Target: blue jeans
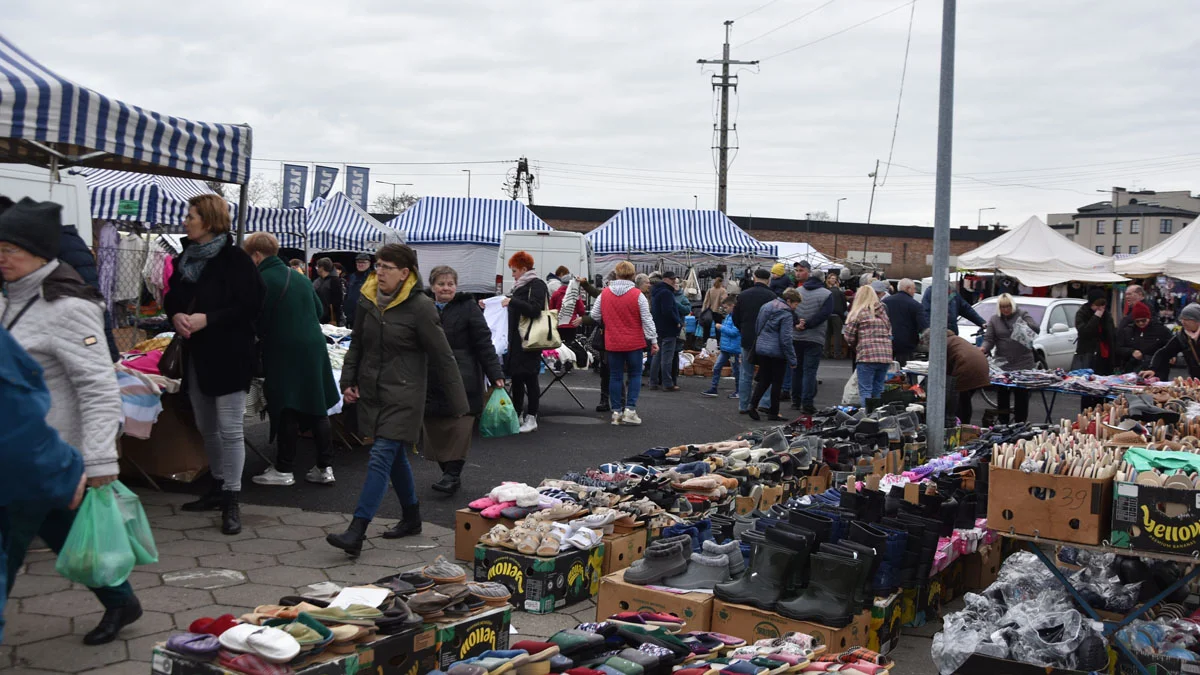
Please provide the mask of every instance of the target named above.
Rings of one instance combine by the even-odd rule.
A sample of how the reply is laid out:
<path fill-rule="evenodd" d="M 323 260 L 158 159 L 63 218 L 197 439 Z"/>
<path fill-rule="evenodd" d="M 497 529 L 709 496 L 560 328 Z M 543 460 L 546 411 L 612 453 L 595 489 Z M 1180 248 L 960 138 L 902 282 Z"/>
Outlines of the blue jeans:
<path fill-rule="evenodd" d="M 720 351 L 714 368 L 711 386 L 712 391 L 717 391 L 723 368 L 727 365 L 731 365 L 731 371 L 735 378 L 735 393 L 740 391 L 740 382 L 741 376 L 740 365 L 741 359 L 739 353 L 732 353 Z"/>
<path fill-rule="evenodd" d="M 798 387 L 793 384 L 793 401 L 798 401 L 801 406 L 814 406 L 815 397 L 817 392 L 818 371 L 824 345 L 816 342 L 799 341 L 793 342 L 797 363 L 792 383 L 800 383 Z"/>
<path fill-rule="evenodd" d="M 786 368 L 784 375 L 783 390 L 792 393 L 796 388 L 793 384 L 793 368 Z"/>
<path fill-rule="evenodd" d="M 739 402 L 739 411 L 744 412 L 750 410 L 750 402 L 753 391 L 753 385 L 754 365 L 752 362 L 750 350 L 743 348 L 741 355 L 741 368 L 739 372 L 738 382 Z"/>
<path fill-rule="evenodd" d="M 882 395 L 890 363 L 857 363 L 857 370 L 859 394 L 865 409 L 868 399 L 877 399 Z"/>
<path fill-rule="evenodd" d="M 607 352 L 609 368 L 609 380 L 607 384 L 608 388 L 610 405 L 613 411 L 635 410 L 640 392 L 643 362 L 643 350 L 624 352 Z M 623 391 L 626 372 L 629 372 L 628 401 L 623 400 Z"/>
<path fill-rule="evenodd" d="M 370 520 L 374 518 L 382 502 L 390 480 L 402 506 L 411 506 L 418 503 L 415 488 L 415 481 L 407 456 L 410 444 L 406 442 L 376 437 L 370 451 L 367 474 L 354 517 Z"/>
<path fill-rule="evenodd" d="M 675 383 L 672 376 L 672 359 L 678 360 L 676 348 L 679 338 L 675 337 L 659 338 L 659 352 L 653 358 L 651 368 L 651 385 L 656 386 L 660 384 L 665 388 L 674 387 Z"/>

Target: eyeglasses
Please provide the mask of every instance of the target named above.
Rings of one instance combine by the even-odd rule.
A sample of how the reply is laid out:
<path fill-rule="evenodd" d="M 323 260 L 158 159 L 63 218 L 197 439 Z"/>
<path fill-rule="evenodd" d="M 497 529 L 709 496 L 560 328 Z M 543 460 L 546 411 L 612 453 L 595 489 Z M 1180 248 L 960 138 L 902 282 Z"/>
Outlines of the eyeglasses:
<path fill-rule="evenodd" d="M 20 248 L 15 246 L 8 245 L 6 246 L 0 246 L 0 256 L 16 256 L 24 252 L 24 250 Z"/>
<path fill-rule="evenodd" d="M 399 267 L 389 264 L 376 262 L 373 267 L 377 271 L 397 271 Z"/>

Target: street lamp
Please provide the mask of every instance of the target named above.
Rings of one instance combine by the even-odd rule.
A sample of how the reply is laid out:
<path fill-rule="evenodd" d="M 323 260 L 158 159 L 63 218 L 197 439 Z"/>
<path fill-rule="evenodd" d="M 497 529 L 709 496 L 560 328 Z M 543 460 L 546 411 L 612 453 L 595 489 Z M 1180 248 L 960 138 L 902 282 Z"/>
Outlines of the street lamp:
<path fill-rule="evenodd" d="M 840 222 L 840 202 L 848 199 L 846 198 L 839 198 L 836 203 L 835 212 L 835 222 Z"/>
<path fill-rule="evenodd" d="M 987 210 L 994 210 L 998 207 L 985 207 L 978 209 L 977 218 L 977 230 L 981 225 L 981 217 L 982 211 Z"/>
<path fill-rule="evenodd" d="M 463 169 L 460 171 L 467 173 L 468 181 L 467 198 L 470 198 L 471 194 L 471 169 Z"/>
<path fill-rule="evenodd" d="M 396 186 L 412 186 L 412 183 L 395 183 L 386 181 L 376 180 L 377 183 L 391 185 L 393 188 L 393 197 L 390 206 L 393 215 L 397 214 L 396 207 Z"/>
<path fill-rule="evenodd" d="M 698 195 L 693 195 L 694 201 L 694 210 L 698 210 Z"/>

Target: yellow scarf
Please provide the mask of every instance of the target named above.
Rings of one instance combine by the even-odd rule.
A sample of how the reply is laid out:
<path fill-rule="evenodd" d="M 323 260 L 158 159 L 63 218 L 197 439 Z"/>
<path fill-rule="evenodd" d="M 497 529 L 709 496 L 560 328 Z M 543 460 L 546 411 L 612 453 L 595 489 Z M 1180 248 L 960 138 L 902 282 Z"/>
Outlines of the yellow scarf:
<path fill-rule="evenodd" d="M 412 272 L 400 287 L 396 295 L 386 307 L 380 307 L 381 312 L 385 312 L 407 300 L 413 288 L 417 285 L 418 277 L 416 272 Z M 372 274 L 365 281 L 361 290 L 361 295 L 369 299 L 378 306 L 378 280 L 376 275 Z"/>

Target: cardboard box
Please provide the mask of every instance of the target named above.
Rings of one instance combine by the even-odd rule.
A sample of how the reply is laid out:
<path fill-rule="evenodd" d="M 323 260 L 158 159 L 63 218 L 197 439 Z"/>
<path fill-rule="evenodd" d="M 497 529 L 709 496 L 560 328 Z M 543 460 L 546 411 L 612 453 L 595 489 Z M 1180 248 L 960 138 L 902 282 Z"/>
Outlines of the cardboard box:
<path fill-rule="evenodd" d="M 974 591 L 985 589 L 996 581 L 1002 563 L 999 546 L 982 546 L 975 552 L 962 557 L 963 573 L 963 585 L 965 590 Z"/>
<path fill-rule="evenodd" d="M 123 435 L 120 441 L 120 451 L 123 462 L 122 474 L 141 478 L 140 472 L 129 463 L 134 464 L 150 476 L 184 482 L 191 482 L 202 476 L 209 465 L 202 438 L 196 426 L 189 399 L 183 392 L 174 394 L 165 394 L 160 398 L 163 409 L 151 430 L 151 437 L 145 440 Z"/>
<path fill-rule="evenodd" d="M 502 524 L 511 529 L 515 525 L 514 521 L 505 518 L 495 519 L 486 519 L 477 512 L 466 507 L 455 512 L 455 558 L 464 561 L 473 561 L 475 548 L 479 543 L 479 538 L 497 524 Z"/>
<path fill-rule="evenodd" d="M 1141 664 L 1147 671 L 1156 675 L 1194 675 L 1200 673 L 1200 664 L 1193 662 L 1186 662 L 1177 658 L 1156 654 L 1146 654 L 1136 653 L 1135 656 Z M 1116 675 L 1139 675 L 1140 671 L 1130 660 L 1118 651 L 1115 651 L 1115 665 L 1112 672 Z"/>
<path fill-rule="evenodd" d="M 602 544 L 588 551 L 570 550 L 552 558 L 525 555 L 514 551 L 477 546 L 474 552 L 474 577 L 476 581 L 492 581 L 504 584 L 512 594 L 509 603 L 530 613 L 547 614 L 577 602 L 592 598 L 598 591 L 605 548 Z"/>
<path fill-rule="evenodd" d="M 763 488 L 760 503 L 760 509 L 765 510 L 772 506 L 781 502 L 783 498 L 783 490 L 782 486 L 770 486 Z"/>
<path fill-rule="evenodd" d="M 1110 537 L 1113 546 L 1182 555 L 1192 555 L 1200 552 L 1200 491 L 1146 486 L 1125 482 L 1116 482 L 1112 511 L 1112 529 Z"/>
<path fill-rule="evenodd" d="M 828 490 L 830 486 L 831 474 L 826 465 L 823 472 L 813 475 L 802 477 L 797 488 L 797 494 L 802 495 L 810 495 L 823 493 Z"/>
<path fill-rule="evenodd" d="M 614 614 L 626 611 L 645 611 L 667 613 L 685 619 L 684 631 L 709 631 L 711 624 L 713 593 L 697 592 L 678 593 L 626 583 L 623 579 L 624 569 L 601 579 L 597 604 L 596 621 L 602 621 Z"/>
<path fill-rule="evenodd" d="M 752 496 L 736 496 L 734 499 L 734 512 L 738 515 L 747 515 L 758 508 L 760 503 L 760 498 L 756 498 Z"/>
<path fill-rule="evenodd" d="M 777 638 L 788 632 L 800 632 L 813 636 L 817 644 L 828 646 L 830 651 L 840 651 L 867 643 L 871 612 L 865 611 L 858 615 L 844 628 L 835 628 L 809 622 L 792 620 L 775 613 L 748 606 L 732 604 L 713 598 L 711 630 L 738 637 L 752 643 L 760 639 Z"/>
<path fill-rule="evenodd" d="M 1039 666 L 987 656 L 982 654 L 972 654 L 961 667 L 954 671 L 954 675 L 1087 675 L 1081 671 L 1077 671 Z"/>
<path fill-rule="evenodd" d="M 1021 471 L 991 467 L 990 472 L 990 488 L 988 510 L 988 523 L 990 528 L 1000 531 L 1097 546 L 1111 534 L 1110 526 L 1113 510 L 1113 481 L 1044 474 L 1028 474 Z"/>
<path fill-rule="evenodd" d="M 355 675 L 366 672 L 385 675 L 407 675 L 414 672 L 425 673 L 437 668 L 437 652 L 435 646 L 435 631 L 430 625 L 404 633 L 383 637 L 369 644 L 360 645 L 356 653 L 347 655 L 326 653 L 294 666 L 296 675 Z M 241 675 L 218 665 L 216 658 L 209 661 L 200 661 L 168 651 L 162 642 L 153 648 L 150 671 L 158 675 Z"/>
<path fill-rule="evenodd" d="M 886 598 L 879 597 L 875 599 L 870 614 L 870 620 L 867 637 L 866 647 L 881 654 L 888 654 L 897 646 L 901 635 L 901 592 L 897 592 Z"/>
<path fill-rule="evenodd" d="M 633 562 L 642 558 L 647 544 L 647 530 L 643 527 L 624 534 L 618 533 L 603 536 L 604 552 L 601 573 L 605 576 L 629 567 Z"/>
<path fill-rule="evenodd" d="M 506 606 L 492 609 L 455 622 L 431 626 L 435 638 L 436 668 L 444 670 L 454 663 L 471 657 L 478 656 L 486 651 L 496 649 L 508 649 L 510 642 L 510 630 L 512 607 Z"/>

